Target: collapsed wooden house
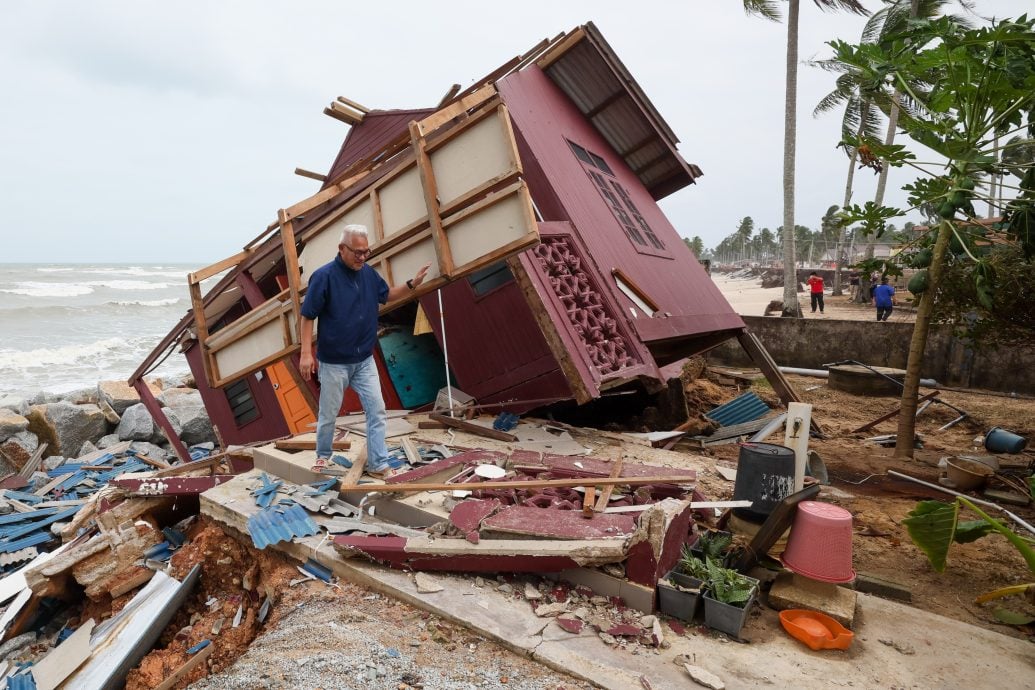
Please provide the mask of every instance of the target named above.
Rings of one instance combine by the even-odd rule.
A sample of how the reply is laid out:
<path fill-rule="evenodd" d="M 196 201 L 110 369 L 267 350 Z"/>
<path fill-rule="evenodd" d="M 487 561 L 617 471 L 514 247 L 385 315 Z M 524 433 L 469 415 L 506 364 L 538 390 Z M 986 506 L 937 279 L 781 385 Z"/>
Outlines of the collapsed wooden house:
<path fill-rule="evenodd" d="M 194 306 L 129 378 L 182 457 L 187 455 L 142 379 L 177 346 L 183 351 L 224 444 L 257 442 L 301 431 L 315 418 L 316 384 L 304 382 L 298 372 L 298 311 L 310 273 L 334 256 L 342 225 L 361 222 L 370 229 L 373 255 L 368 261 L 391 284 L 401 282 L 430 260 L 432 271 L 409 303 L 385 304 L 377 357 L 387 407 L 414 409 L 431 403 L 446 379 L 442 350 L 447 351 L 452 382 L 481 403 L 506 402 L 518 413 L 546 400 L 589 402 L 607 390 L 634 384 L 654 391 L 665 385 L 661 367 L 743 334 L 744 326 L 656 202 L 696 181 L 702 171 L 681 157 L 674 134 L 592 22 L 539 44 L 462 91 L 455 86 L 435 109 L 373 111 L 340 97 L 324 112 L 352 126 L 327 176 L 296 171 L 324 182 L 318 194 L 278 212 L 277 220 L 238 254 L 187 277 Z M 413 335 L 419 304 L 431 333 Z M 201 281 L 226 273 L 203 295 Z M 349 395 L 343 408 L 358 410 L 358 400 Z"/>

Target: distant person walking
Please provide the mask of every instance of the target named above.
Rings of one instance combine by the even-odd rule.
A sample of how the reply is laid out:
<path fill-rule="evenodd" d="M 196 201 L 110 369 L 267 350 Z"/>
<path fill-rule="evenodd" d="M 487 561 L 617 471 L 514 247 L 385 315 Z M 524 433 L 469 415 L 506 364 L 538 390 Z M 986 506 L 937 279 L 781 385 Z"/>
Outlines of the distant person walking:
<path fill-rule="evenodd" d="M 809 277 L 806 282 L 810 286 L 811 308 L 812 313 L 816 312 L 818 306 L 820 313 L 824 313 L 824 282 L 822 278 L 818 276 L 816 272 L 811 272 Z"/>
<path fill-rule="evenodd" d="M 858 295 L 860 282 L 860 273 L 856 270 L 852 270 L 849 275 L 849 295 L 850 301 L 855 301 Z"/>
<path fill-rule="evenodd" d="M 896 303 L 894 286 L 888 285 L 888 280 L 885 276 L 873 291 L 873 303 L 876 308 L 876 315 L 877 321 L 887 321 L 893 310 L 893 308 Z"/>

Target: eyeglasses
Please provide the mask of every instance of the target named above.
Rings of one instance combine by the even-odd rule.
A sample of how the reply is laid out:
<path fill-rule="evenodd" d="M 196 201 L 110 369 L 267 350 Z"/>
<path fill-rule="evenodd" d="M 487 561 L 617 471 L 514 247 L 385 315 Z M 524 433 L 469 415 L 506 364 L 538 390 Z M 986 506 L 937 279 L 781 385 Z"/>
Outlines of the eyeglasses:
<path fill-rule="evenodd" d="M 358 259 L 364 259 L 370 256 L 373 251 L 369 249 L 361 250 L 357 250 L 353 249 L 347 245 L 340 245 L 347 249 Z"/>

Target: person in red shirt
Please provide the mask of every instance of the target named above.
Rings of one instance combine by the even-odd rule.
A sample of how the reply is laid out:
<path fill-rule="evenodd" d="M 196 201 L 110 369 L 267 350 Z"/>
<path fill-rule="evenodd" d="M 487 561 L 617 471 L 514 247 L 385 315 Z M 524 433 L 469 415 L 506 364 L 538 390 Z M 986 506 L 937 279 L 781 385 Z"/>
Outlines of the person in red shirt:
<path fill-rule="evenodd" d="M 812 313 L 815 313 L 818 305 L 820 313 L 824 313 L 824 282 L 822 278 L 818 276 L 816 272 L 811 272 L 809 277 L 806 282 L 810 286 L 811 308 Z"/>

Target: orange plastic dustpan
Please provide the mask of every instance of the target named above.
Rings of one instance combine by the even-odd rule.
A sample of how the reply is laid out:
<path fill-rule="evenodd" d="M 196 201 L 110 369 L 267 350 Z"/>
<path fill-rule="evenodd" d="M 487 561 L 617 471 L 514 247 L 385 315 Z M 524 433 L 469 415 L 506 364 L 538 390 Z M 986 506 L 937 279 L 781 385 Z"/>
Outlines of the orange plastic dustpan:
<path fill-rule="evenodd" d="M 779 616 L 782 625 L 789 634 L 814 650 L 831 649 L 845 650 L 849 648 L 854 637 L 853 633 L 831 617 L 819 612 L 799 609 L 788 609 L 780 612 Z"/>

